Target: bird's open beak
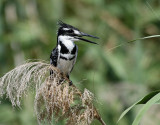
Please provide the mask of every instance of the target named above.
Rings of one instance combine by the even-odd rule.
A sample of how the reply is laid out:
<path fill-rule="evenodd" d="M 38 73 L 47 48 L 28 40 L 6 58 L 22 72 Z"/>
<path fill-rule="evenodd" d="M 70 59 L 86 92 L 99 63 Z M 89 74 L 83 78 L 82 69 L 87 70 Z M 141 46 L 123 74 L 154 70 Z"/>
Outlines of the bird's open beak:
<path fill-rule="evenodd" d="M 83 41 L 95 44 L 99 44 L 97 43 L 83 38 L 81 37 L 85 36 L 94 38 L 99 39 L 98 37 L 91 35 L 81 32 L 81 34 L 77 37 L 76 38 Z"/>

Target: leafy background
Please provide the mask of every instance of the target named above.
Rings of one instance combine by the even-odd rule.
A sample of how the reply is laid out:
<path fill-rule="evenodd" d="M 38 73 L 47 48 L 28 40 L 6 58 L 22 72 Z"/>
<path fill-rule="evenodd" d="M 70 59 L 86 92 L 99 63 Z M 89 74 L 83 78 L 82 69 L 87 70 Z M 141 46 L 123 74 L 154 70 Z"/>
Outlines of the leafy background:
<path fill-rule="evenodd" d="M 56 24 L 59 19 L 74 26 L 87 33 L 100 37 L 100 39 L 95 41 L 99 43 L 98 46 L 82 42 L 81 41 L 76 43 L 79 47 L 79 51 L 77 61 L 71 76 L 73 83 L 83 90 L 83 88 L 87 88 L 95 94 L 97 100 L 95 104 L 107 125 L 115 125 L 120 115 L 126 108 L 149 92 L 155 90 L 160 89 L 160 55 L 159 51 L 160 45 L 160 38 L 154 38 L 146 40 L 142 40 L 129 44 L 125 44 L 125 42 L 141 37 L 160 34 L 160 0 L 116 0 L 56 0 L 0 0 L 0 76 L 3 76 L 5 73 L 29 59 L 34 60 L 36 59 L 49 61 L 50 52 L 56 45 L 56 38 L 57 26 Z M 37 124 L 36 118 L 34 114 L 34 109 L 33 105 L 34 101 L 34 92 L 32 91 L 23 101 L 22 109 L 16 108 L 13 109 L 10 102 L 4 97 L 0 105 L 0 124 L 7 125 L 32 125 Z M 154 105 L 144 116 L 141 122 L 142 125 L 156 125 L 160 124 L 160 109 L 158 105 Z M 130 125 L 135 117 L 141 106 L 138 106 L 130 111 L 119 123 L 119 125 Z M 98 121 L 94 121 L 92 125 L 99 125 Z M 111 49 L 120 44 L 124 44 L 121 46 L 114 49 Z"/>

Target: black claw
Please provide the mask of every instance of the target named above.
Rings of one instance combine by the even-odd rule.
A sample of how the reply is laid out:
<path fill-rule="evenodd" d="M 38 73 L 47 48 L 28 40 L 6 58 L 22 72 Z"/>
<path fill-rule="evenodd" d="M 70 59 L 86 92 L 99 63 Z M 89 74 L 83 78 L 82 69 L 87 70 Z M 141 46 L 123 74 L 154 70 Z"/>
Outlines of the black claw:
<path fill-rule="evenodd" d="M 60 79 L 58 85 L 63 84 L 61 83 L 65 80 L 61 79 Z"/>
<path fill-rule="evenodd" d="M 73 85 L 72 81 L 70 81 L 69 84 L 69 86 Z"/>

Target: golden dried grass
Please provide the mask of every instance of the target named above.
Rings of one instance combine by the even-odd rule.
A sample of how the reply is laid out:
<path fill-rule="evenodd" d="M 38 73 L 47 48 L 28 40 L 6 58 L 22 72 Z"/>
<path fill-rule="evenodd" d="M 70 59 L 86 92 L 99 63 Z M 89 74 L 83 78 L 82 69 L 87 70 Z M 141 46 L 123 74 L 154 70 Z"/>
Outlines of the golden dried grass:
<path fill-rule="evenodd" d="M 12 106 L 16 106 L 20 107 L 21 101 L 21 97 L 22 99 L 23 95 L 27 95 L 28 90 L 31 89 L 35 89 L 36 91 L 34 106 L 34 107 L 38 122 L 38 124 L 42 124 L 44 122 L 42 121 L 47 121 L 51 125 L 53 120 L 57 122 L 62 121 L 60 120 L 65 120 L 66 125 L 87 125 L 91 124 L 94 119 L 96 119 L 100 121 L 102 125 L 105 125 L 99 114 L 93 104 L 94 99 L 94 95 L 90 91 L 84 88 L 84 92 L 82 92 L 74 85 L 69 86 L 69 84 L 70 80 L 68 78 L 61 74 L 59 70 L 49 64 L 42 62 L 29 62 L 19 66 L 7 73 L 1 78 L 0 79 L 0 96 L 3 97 L 3 95 L 7 95 L 7 96 L 10 100 L 12 104 Z M 51 76 L 49 76 L 49 72 L 52 68 L 53 72 L 55 73 Z"/>

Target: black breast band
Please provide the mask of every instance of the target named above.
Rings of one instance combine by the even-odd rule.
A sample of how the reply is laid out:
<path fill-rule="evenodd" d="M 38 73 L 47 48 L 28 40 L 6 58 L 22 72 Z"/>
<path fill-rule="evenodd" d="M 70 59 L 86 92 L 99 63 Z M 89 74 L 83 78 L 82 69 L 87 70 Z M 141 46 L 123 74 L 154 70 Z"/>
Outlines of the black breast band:
<path fill-rule="evenodd" d="M 75 57 L 74 55 L 71 59 L 70 57 L 69 59 L 63 56 L 60 56 L 60 58 L 66 60 L 70 60 L 70 61 L 74 59 Z"/>

